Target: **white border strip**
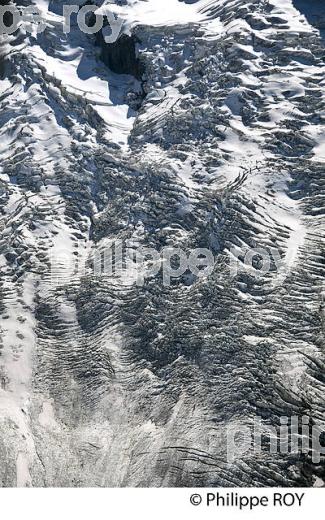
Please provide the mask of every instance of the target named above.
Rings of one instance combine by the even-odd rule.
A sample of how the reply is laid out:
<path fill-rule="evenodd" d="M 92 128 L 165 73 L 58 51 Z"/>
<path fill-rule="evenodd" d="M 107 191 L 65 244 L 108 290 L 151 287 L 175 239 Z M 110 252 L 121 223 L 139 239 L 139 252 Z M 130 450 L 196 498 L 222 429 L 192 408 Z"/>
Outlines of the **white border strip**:
<path fill-rule="evenodd" d="M 5 518 L 31 520 L 66 520 L 75 519 L 79 520 L 122 519 L 161 519 L 165 520 L 213 518 L 218 519 L 229 519 L 233 520 L 247 518 L 259 520 L 263 518 L 278 519 L 284 518 L 301 519 L 306 520 L 307 515 L 320 515 L 325 505 L 325 488 L 318 489 L 294 488 L 235 488 L 209 489 L 205 488 L 193 489 L 91 489 L 78 488 L 74 489 L 0 489 L 1 516 Z M 239 497 L 246 497 L 255 503 L 258 499 L 261 503 L 250 509 L 248 505 L 239 510 L 238 503 Z M 229 502 L 228 506 L 217 505 L 212 495 L 222 497 Z M 199 505 L 192 505 L 190 499 L 194 494 L 199 502 L 199 495 L 203 502 Z M 303 496 L 300 506 L 297 497 Z M 207 506 L 207 496 L 212 502 Z M 274 506 L 274 497 L 279 498 Z M 283 505 L 279 504 L 281 496 Z"/>

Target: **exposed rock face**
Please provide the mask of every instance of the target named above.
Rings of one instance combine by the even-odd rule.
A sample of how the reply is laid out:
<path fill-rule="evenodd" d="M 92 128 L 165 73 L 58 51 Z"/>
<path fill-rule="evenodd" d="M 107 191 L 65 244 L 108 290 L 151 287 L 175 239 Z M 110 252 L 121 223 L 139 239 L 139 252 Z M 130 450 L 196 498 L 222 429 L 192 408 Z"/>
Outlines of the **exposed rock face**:
<path fill-rule="evenodd" d="M 310 24 L 319 29 L 321 35 L 325 40 L 325 19 L 324 4 L 323 0 L 293 0 L 293 4 L 295 8 L 301 12 L 306 18 Z"/>
<path fill-rule="evenodd" d="M 101 48 L 101 58 L 106 65 L 114 72 L 120 74 L 129 74 L 140 80 L 143 73 L 143 68 L 139 59 L 136 54 L 136 39 L 133 35 L 131 36 L 124 34 L 119 37 L 115 43 L 106 43 L 101 31 L 97 35 L 97 41 Z"/>
<path fill-rule="evenodd" d="M 94 37 L 85 36 L 74 23 L 68 35 L 62 33 L 59 2 L 51 2 L 44 34 L 11 36 L 4 40 L 1 51 L 10 64 L 0 85 L 0 481 L 2 486 L 310 486 L 325 481 L 324 463 L 316 463 L 309 453 L 270 452 L 269 437 L 278 434 L 282 418 L 305 418 L 325 430 L 324 399 L 324 169 L 325 157 L 324 106 L 324 47 L 318 31 L 294 8 L 291 0 L 221 0 L 174 2 L 173 12 L 166 12 L 162 0 L 146 2 L 116 2 L 117 14 L 123 15 L 133 37 L 122 36 L 116 44 L 101 47 L 108 67 L 99 59 Z M 135 253 L 141 246 L 159 251 L 165 247 L 181 248 L 188 254 L 196 248 L 208 248 L 215 260 L 212 273 L 204 279 L 187 271 L 166 287 L 161 272 L 139 284 L 131 268 L 121 276 L 109 272 L 102 276 L 94 268 L 97 253 L 109 248 L 113 242 L 126 244 Z M 226 434 L 242 429 L 251 432 L 258 420 L 264 432 L 260 454 L 247 445 L 229 457 Z M 245 263 L 245 253 L 260 248 L 271 258 L 269 270 L 262 270 L 263 258 L 258 252 L 251 265 Z M 139 93 L 140 76 L 146 96 L 139 111 L 131 110 L 131 102 Z M 238 272 L 229 272 L 235 257 L 239 261 Z M 123 253 L 115 252 L 114 263 L 118 263 Z"/>

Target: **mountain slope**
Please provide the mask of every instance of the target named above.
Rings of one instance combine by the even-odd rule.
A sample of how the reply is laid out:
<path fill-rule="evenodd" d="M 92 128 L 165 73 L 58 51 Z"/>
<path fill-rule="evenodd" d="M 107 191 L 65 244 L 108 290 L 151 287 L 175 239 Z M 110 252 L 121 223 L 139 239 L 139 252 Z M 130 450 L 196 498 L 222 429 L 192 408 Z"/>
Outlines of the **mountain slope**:
<path fill-rule="evenodd" d="M 0 397 L 0 482 L 5 486 L 323 486 L 324 466 L 313 462 L 310 454 L 270 453 L 267 433 L 280 426 L 280 417 L 305 417 L 324 429 L 324 284 L 324 47 L 319 32 L 290 0 L 201 0 L 197 2 L 130 1 L 109 3 L 110 9 L 123 20 L 122 35 L 113 48 L 98 38 L 81 33 L 74 20 L 70 34 L 62 32 L 62 2 L 34 2 L 42 9 L 47 29 L 36 37 L 23 31 L 1 38 L 0 243 L 0 310 L 1 314 Z M 216 258 L 213 273 L 204 279 L 185 273 L 166 287 L 160 273 L 139 285 L 132 274 L 99 276 L 92 267 L 93 256 L 118 240 L 135 252 L 139 247 L 196 249 L 208 248 Z M 260 454 L 243 445 L 229 458 L 229 439 L 233 430 L 251 431 L 259 418 L 266 433 Z M 269 271 L 249 268 L 243 261 L 246 251 L 256 248 L 269 252 L 276 250 L 281 258 L 281 270 L 272 259 Z M 119 75 L 119 59 L 114 72 L 106 66 L 118 49 L 125 72 Z M 237 273 L 230 272 L 236 256 L 240 259 Z"/>

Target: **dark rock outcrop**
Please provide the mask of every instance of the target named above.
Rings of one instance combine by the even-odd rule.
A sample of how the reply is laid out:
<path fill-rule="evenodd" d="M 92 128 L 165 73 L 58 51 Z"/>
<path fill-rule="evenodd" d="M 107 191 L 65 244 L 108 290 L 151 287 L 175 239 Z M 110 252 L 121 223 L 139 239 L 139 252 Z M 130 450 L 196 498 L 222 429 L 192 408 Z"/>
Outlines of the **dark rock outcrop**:
<path fill-rule="evenodd" d="M 129 74 L 140 80 L 143 73 L 143 67 L 139 59 L 136 54 L 136 45 L 137 41 L 135 36 L 129 36 L 125 34 L 121 35 L 115 43 L 106 43 L 101 31 L 97 35 L 97 43 L 101 48 L 101 59 L 110 69 L 112 71 L 119 74 Z"/>
<path fill-rule="evenodd" d="M 302 0 L 293 0 L 293 4 L 295 8 L 303 14 L 306 18 L 308 22 L 316 28 L 320 30 L 320 34 L 323 40 L 325 39 L 325 5 L 323 0 L 308 0 L 310 1 Z"/>

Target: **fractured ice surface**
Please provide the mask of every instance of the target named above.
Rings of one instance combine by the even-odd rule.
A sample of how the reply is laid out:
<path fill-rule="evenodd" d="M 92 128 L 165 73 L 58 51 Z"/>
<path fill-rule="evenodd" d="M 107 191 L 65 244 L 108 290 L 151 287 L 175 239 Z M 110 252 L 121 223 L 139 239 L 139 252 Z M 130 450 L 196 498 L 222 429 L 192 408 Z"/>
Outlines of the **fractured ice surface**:
<path fill-rule="evenodd" d="M 123 20 L 122 33 L 134 39 L 143 77 L 112 72 L 100 58 L 107 49 L 96 45 L 96 37 L 83 34 L 73 20 L 71 33 L 63 34 L 62 2 L 36 2 L 46 19 L 47 29 L 39 36 L 20 32 L 1 39 L 0 62 L 0 480 L 2 486 L 323 486 L 324 466 L 313 464 L 310 455 L 270 453 L 266 443 L 258 456 L 251 449 L 227 462 L 226 432 L 232 428 L 251 427 L 258 417 L 267 431 L 280 425 L 280 416 L 307 416 L 324 428 L 324 188 L 324 45 L 318 29 L 298 3 L 287 0 L 200 0 L 196 2 L 149 0 L 104 3 Z M 216 260 L 214 271 L 206 280 L 185 275 L 165 288 L 159 275 L 137 286 L 133 275 L 99 277 L 93 272 L 90 260 L 94 251 L 107 247 L 118 239 L 134 247 L 210 248 Z M 269 272 L 263 274 L 243 266 L 235 276 L 229 276 L 229 264 L 240 251 L 257 247 L 276 250 L 282 263 L 280 274 L 273 263 Z M 134 58 L 126 60 L 134 73 Z M 71 269 L 77 262 L 82 271 Z"/>

